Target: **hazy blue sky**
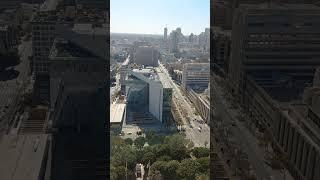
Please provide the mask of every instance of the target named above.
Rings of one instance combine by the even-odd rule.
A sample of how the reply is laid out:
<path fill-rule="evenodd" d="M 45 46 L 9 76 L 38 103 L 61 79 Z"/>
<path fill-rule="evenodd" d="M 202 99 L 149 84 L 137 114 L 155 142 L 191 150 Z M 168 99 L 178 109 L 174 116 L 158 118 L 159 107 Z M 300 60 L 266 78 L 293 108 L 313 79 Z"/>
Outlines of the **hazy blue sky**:
<path fill-rule="evenodd" d="M 163 30 L 167 23 L 168 35 L 174 29 L 181 27 L 183 35 L 188 35 L 191 33 L 198 34 L 204 31 L 206 27 L 210 27 L 210 0 L 111 0 L 110 3 L 111 7 L 110 18 L 110 26 L 111 32 L 124 33 L 158 34 L 163 34 Z"/>

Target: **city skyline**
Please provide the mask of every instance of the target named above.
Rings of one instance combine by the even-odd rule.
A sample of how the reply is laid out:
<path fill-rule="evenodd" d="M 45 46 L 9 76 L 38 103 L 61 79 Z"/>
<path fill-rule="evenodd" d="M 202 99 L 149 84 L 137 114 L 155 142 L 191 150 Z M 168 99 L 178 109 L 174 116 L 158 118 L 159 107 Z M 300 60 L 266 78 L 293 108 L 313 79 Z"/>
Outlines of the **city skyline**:
<path fill-rule="evenodd" d="M 110 27 L 111 33 L 147 34 L 163 35 L 164 28 L 168 27 L 168 35 L 173 30 L 179 27 L 181 28 L 184 35 L 199 34 L 210 26 L 210 0 L 204 0 L 199 1 L 189 0 L 178 0 L 174 1 L 166 0 L 141 0 L 137 1 L 121 0 L 111 0 L 110 5 L 111 5 L 110 20 Z"/>

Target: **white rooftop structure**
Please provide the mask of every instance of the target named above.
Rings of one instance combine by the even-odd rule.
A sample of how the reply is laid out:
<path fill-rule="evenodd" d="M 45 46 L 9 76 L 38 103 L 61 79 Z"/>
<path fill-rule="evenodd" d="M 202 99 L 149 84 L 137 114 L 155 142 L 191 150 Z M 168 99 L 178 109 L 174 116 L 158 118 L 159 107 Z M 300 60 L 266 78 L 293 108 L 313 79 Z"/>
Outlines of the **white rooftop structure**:
<path fill-rule="evenodd" d="M 111 103 L 110 110 L 110 123 L 121 123 L 123 119 L 124 114 L 125 112 L 126 104 L 120 103 L 113 103 L 112 105 Z"/>

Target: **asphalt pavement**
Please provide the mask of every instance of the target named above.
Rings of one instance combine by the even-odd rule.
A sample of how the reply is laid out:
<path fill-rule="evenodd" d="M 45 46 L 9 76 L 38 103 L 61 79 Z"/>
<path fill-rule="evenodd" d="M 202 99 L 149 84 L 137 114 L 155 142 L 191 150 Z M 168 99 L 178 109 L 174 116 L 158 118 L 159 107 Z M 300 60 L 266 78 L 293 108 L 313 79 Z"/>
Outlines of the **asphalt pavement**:
<path fill-rule="evenodd" d="M 179 109 L 178 111 L 182 114 L 182 118 L 185 130 L 186 137 L 192 141 L 195 147 L 203 146 L 209 147 L 210 139 L 210 129 L 209 127 L 203 120 L 200 116 L 195 115 L 195 110 L 190 103 L 191 103 L 185 95 L 183 95 L 180 89 L 176 83 L 174 83 L 169 74 L 166 68 L 159 62 L 159 67 L 161 71 L 165 74 L 166 79 L 171 85 L 171 86 L 173 90 L 173 96 L 174 96 L 172 100 L 177 104 Z M 186 118 L 189 117 L 190 121 L 190 123 L 189 123 Z M 199 121 L 194 121 L 196 119 Z"/>

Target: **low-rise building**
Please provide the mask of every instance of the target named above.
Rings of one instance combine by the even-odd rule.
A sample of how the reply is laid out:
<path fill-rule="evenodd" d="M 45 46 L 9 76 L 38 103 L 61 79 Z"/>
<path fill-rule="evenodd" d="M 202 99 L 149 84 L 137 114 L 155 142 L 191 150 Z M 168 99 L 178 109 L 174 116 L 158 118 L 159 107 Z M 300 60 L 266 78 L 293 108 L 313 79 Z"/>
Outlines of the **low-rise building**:
<path fill-rule="evenodd" d="M 183 65 L 182 84 L 183 88 L 187 89 L 188 88 L 197 89 L 201 89 L 203 90 L 207 88 L 209 83 L 210 77 L 210 64 L 208 63 L 187 63 Z"/>
<path fill-rule="evenodd" d="M 122 125 L 126 118 L 126 104 L 124 103 L 112 103 L 110 106 L 110 132 L 113 133 L 120 133 L 121 131 Z"/>

